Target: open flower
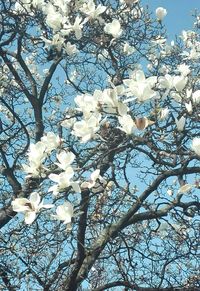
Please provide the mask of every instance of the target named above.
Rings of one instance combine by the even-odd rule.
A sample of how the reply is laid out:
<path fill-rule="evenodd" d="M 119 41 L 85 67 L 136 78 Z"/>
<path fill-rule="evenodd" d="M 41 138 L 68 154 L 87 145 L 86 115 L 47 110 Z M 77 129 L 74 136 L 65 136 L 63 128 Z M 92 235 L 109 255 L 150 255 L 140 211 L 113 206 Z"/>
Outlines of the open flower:
<path fill-rule="evenodd" d="M 159 96 L 158 92 L 155 91 L 151 88 L 156 84 L 157 80 L 157 78 L 156 76 L 152 76 L 148 78 L 146 78 L 144 72 L 141 70 L 135 70 L 131 76 L 131 77 L 132 78 L 123 80 L 123 83 L 128 87 L 127 90 L 127 96 L 132 96 L 136 97 L 139 102 L 143 102 L 151 98 L 158 98 Z M 132 97 L 129 100 L 129 98 L 125 101 L 128 102 L 134 100 Z"/>
<path fill-rule="evenodd" d="M 75 156 L 72 152 L 68 152 L 62 151 L 61 153 L 57 154 L 57 158 L 59 162 L 60 163 L 55 163 L 58 167 L 64 170 L 64 171 L 67 170 L 67 169 L 74 160 Z"/>
<path fill-rule="evenodd" d="M 78 110 L 82 111 L 84 115 L 84 117 L 89 118 L 92 114 L 93 113 L 99 111 L 97 110 L 98 108 L 99 96 L 96 94 L 94 94 L 94 96 L 87 94 L 83 94 L 85 95 L 79 95 L 74 99 L 75 103 L 79 106 Z"/>
<path fill-rule="evenodd" d="M 61 28 L 62 22 L 62 18 L 63 18 L 61 14 L 57 12 L 54 6 L 50 4 L 48 6 L 46 21 L 46 24 L 54 30 L 57 30 Z"/>
<path fill-rule="evenodd" d="M 95 133 L 99 130 L 101 115 L 99 114 L 93 114 L 89 119 L 81 120 L 82 121 L 77 121 L 74 125 L 72 133 L 73 134 L 76 136 L 81 138 L 81 142 L 84 143 L 88 141 L 95 136 Z"/>
<path fill-rule="evenodd" d="M 91 0 L 87 1 L 87 2 L 83 4 L 81 11 L 86 14 L 89 18 L 94 19 L 98 18 L 99 15 L 103 13 L 106 9 L 108 7 L 104 6 L 100 5 L 100 4 L 96 7 L 95 8 L 95 4 L 93 0 Z"/>
<path fill-rule="evenodd" d="M 28 153 L 28 157 L 30 162 L 33 161 L 38 164 L 42 163 L 42 162 L 46 156 L 45 150 L 46 148 L 45 144 L 42 142 L 40 141 L 35 144 L 30 144 L 29 152 Z"/>
<path fill-rule="evenodd" d="M 57 184 L 50 187 L 48 191 L 49 192 L 51 192 L 52 190 L 54 196 L 58 195 L 59 192 L 71 186 L 75 192 L 81 192 L 80 189 L 78 182 L 79 181 L 72 181 L 71 178 L 73 177 L 74 173 L 73 169 L 70 166 L 65 170 L 66 171 L 59 174 L 53 174 L 53 173 L 49 175 L 49 179 L 56 183 L 58 183 Z"/>
<path fill-rule="evenodd" d="M 198 90 L 193 93 L 192 94 L 192 99 L 194 103 L 199 104 L 200 102 L 200 90 Z"/>
<path fill-rule="evenodd" d="M 43 142 L 40 141 L 35 144 L 30 144 L 30 146 L 28 154 L 29 165 L 23 164 L 22 166 L 25 172 L 28 173 L 28 176 L 37 177 L 41 175 L 42 175 L 43 170 L 42 163 L 44 160 L 46 156 L 46 152 L 45 151 L 46 147 L 43 143 Z"/>
<path fill-rule="evenodd" d="M 78 16 L 77 15 L 74 23 L 72 27 L 71 27 L 74 32 L 77 39 L 77 40 L 81 39 L 82 35 L 82 33 L 83 25 L 87 22 L 86 18 L 83 22 L 82 19 L 82 18 Z"/>
<path fill-rule="evenodd" d="M 60 137 L 55 135 L 53 132 L 49 132 L 41 138 L 41 141 L 45 147 L 46 147 L 45 152 L 49 153 L 53 150 L 55 149 L 60 145 L 61 141 Z"/>
<path fill-rule="evenodd" d="M 114 38 L 119 38 L 121 36 L 122 32 L 121 26 L 119 21 L 116 19 L 114 19 L 111 23 L 107 23 L 104 28 L 104 30 L 107 34 L 111 34 Z"/>
<path fill-rule="evenodd" d="M 178 76 L 174 76 L 173 79 L 173 84 L 176 90 L 176 91 L 181 92 L 185 87 L 188 80 L 188 78 L 182 75 Z"/>
<path fill-rule="evenodd" d="M 36 216 L 36 215 L 40 210 L 42 208 L 51 208 L 55 206 L 51 204 L 43 204 L 43 200 L 41 201 L 40 195 L 36 192 L 32 192 L 30 196 L 30 199 L 24 198 L 16 198 L 12 203 L 13 210 L 16 212 L 20 212 L 24 213 L 25 217 L 25 222 L 26 224 L 30 224 L 35 220 Z"/>
<path fill-rule="evenodd" d="M 127 134 L 129 135 L 132 134 L 133 130 L 137 129 L 136 128 L 135 122 L 133 120 L 131 116 L 127 114 L 127 115 L 120 116 L 119 115 L 118 120 L 120 124 L 122 126 L 118 128 L 123 131 Z"/>
<path fill-rule="evenodd" d="M 63 205 L 59 205 L 56 210 L 56 215 L 53 215 L 54 218 L 58 220 L 63 221 L 64 224 L 71 224 L 72 217 L 74 216 L 74 210 L 73 206 L 70 202 L 66 201 Z"/>
<path fill-rule="evenodd" d="M 42 176 L 43 170 L 43 169 L 40 162 L 36 162 L 32 161 L 28 164 L 30 165 L 22 164 L 22 166 L 24 171 L 28 174 L 27 177 L 35 177 Z"/>

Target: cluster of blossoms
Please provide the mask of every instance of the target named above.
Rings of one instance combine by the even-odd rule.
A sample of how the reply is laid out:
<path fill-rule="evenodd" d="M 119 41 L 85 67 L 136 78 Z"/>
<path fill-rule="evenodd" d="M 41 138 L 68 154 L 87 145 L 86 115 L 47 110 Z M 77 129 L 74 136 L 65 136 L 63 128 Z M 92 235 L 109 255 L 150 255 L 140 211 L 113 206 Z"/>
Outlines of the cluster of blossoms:
<path fill-rule="evenodd" d="M 137 131 L 144 131 L 149 126 L 153 125 L 154 121 L 150 117 L 134 115 L 131 111 L 131 104 L 146 104 L 152 101 L 160 102 L 169 96 L 173 102 L 184 104 L 186 111 L 183 116 L 175 116 L 174 121 L 174 129 L 180 133 L 184 130 L 187 119 L 193 111 L 196 106 L 200 105 L 200 90 L 194 90 L 192 85 L 188 83 L 192 73 L 186 61 L 189 59 L 198 59 L 200 56 L 200 52 L 197 47 L 198 43 L 195 39 L 191 32 L 183 32 L 182 38 L 186 46 L 187 50 L 183 52 L 185 62 L 181 62 L 175 71 L 168 71 L 165 67 L 160 75 L 147 76 L 147 73 L 142 70 L 140 65 L 135 65 L 136 69 L 130 70 L 128 77 L 121 81 L 121 85 L 113 85 L 111 82 L 111 87 L 103 90 L 95 90 L 93 94 L 87 94 L 78 95 L 74 100 L 77 107 L 76 111 L 80 113 L 81 117 L 71 117 L 69 114 L 61 124 L 64 128 L 70 128 L 72 134 L 78 138 L 81 143 L 86 143 L 99 137 L 98 133 L 102 125 L 112 117 L 115 122 L 115 126 L 128 135 L 137 135 Z M 29 0 L 23 0 L 23 6 L 16 1 L 15 11 L 21 12 L 25 9 L 32 13 L 31 6 L 35 9 L 39 9 L 45 16 L 46 25 L 52 30 L 53 38 L 41 36 L 46 45 L 55 47 L 59 51 L 64 50 L 69 56 L 78 52 L 77 46 L 69 41 L 66 42 L 66 37 L 73 35 L 78 41 L 84 36 L 84 28 L 86 24 L 92 25 L 93 21 L 98 21 L 99 25 L 103 27 L 103 32 L 115 39 L 119 39 L 123 34 L 123 28 L 119 20 L 106 21 L 103 15 L 109 11 L 108 7 L 101 5 L 95 5 L 94 0 L 84 1 L 76 1 L 72 7 L 72 1 L 68 0 L 56 0 L 52 1 L 36 0 L 30 2 Z M 42 137 L 40 141 L 35 144 L 31 144 L 28 155 L 29 165 L 23 165 L 24 170 L 28 175 L 27 177 L 39 178 L 37 177 L 48 178 L 55 183 L 48 191 L 53 193 L 53 197 L 59 196 L 59 193 L 70 187 L 77 193 L 86 188 L 91 189 L 100 177 L 100 171 L 96 170 L 92 173 L 89 181 L 80 182 L 74 179 L 75 174 L 75 170 L 72 166 L 75 160 L 75 156 L 71 151 L 60 149 L 61 142 L 60 138 L 50 131 L 48 134 Z M 14 211 L 25 213 L 25 221 L 28 225 L 33 222 L 41 208 L 53 208 L 52 204 L 44 205 L 38 193 L 34 192 L 30 194 L 30 199 L 24 198 L 16 198 L 12 203 Z M 56 210 L 55 218 L 64 222 L 64 224 L 69 224 L 74 214 L 74 210 L 72 204 L 67 201 L 62 205 L 59 205 Z M 47 158 L 55 151 L 59 151 L 56 155 L 57 160 L 54 164 L 56 167 L 56 173 L 44 165 Z M 168 118 L 170 111 L 167 107 L 160 109 L 157 122 L 161 122 Z M 192 150 L 200 157 L 200 138 L 197 137 L 192 140 Z M 156 10 L 156 16 L 159 22 L 166 16 L 167 12 L 164 8 L 160 7 Z M 134 53 L 134 48 L 130 46 L 128 42 L 123 43 L 123 51 L 126 56 Z M 153 42 L 166 50 L 165 41 L 161 38 Z M 187 185 L 181 188 L 180 193 L 189 191 L 190 187 Z M 129 0 L 123 0 L 121 5 L 129 5 Z M 72 8 L 74 17 L 70 17 L 72 14 Z M 139 1 L 132 1 L 136 3 Z"/>
<path fill-rule="evenodd" d="M 56 0 L 47 2 L 43 0 L 39 0 L 31 1 L 24 0 L 20 2 L 16 2 L 15 9 L 16 12 L 20 12 L 27 11 L 32 15 L 31 8 L 40 10 L 45 16 L 46 20 L 46 24 L 52 29 L 53 35 L 51 39 L 49 39 L 43 36 L 42 38 L 46 45 L 47 46 L 51 45 L 55 47 L 59 52 L 63 48 L 67 54 L 70 55 L 76 54 L 78 51 L 75 44 L 72 44 L 69 40 L 66 44 L 65 40 L 68 35 L 74 35 L 77 40 L 81 39 L 83 35 L 84 25 L 89 22 L 96 20 L 104 27 L 104 32 L 111 35 L 115 38 L 119 37 L 122 33 L 121 26 L 119 20 L 115 19 L 112 22 L 106 23 L 105 20 L 100 16 L 109 8 L 100 4 L 96 6 L 93 0 L 85 1 L 76 1 L 73 5 L 71 0 L 66 1 L 64 0 Z M 71 19 L 71 15 L 72 9 L 75 16 L 73 20 Z"/>
<path fill-rule="evenodd" d="M 89 181 L 82 182 L 81 189 L 79 185 L 79 181 L 73 181 L 74 171 L 71 165 L 75 159 L 75 155 L 71 152 L 62 150 L 61 152 L 56 155 L 58 162 L 53 163 L 57 166 L 57 171 L 59 171 L 59 174 L 51 173 L 48 176 L 50 180 L 56 183 L 56 184 L 50 187 L 48 191 L 53 193 L 54 198 L 61 192 L 70 187 L 77 193 L 81 192 L 81 190 L 86 188 L 90 189 L 94 186 L 96 181 L 100 176 L 100 170 L 96 170 L 92 173 Z M 49 167 L 44 165 L 45 161 L 52 153 L 55 150 L 61 145 L 61 139 L 52 132 L 48 132 L 45 136 L 42 137 L 40 141 L 35 144 L 31 144 L 28 154 L 29 165 L 23 165 L 24 171 L 28 174 L 26 178 L 37 178 L 46 177 L 51 170 L 47 168 Z M 36 218 L 36 214 L 43 208 L 49 209 L 55 206 L 52 204 L 44 204 L 38 192 L 32 192 L 29 199 L 25 198 L 16 198 L 12 203 L 13 210 L 16 212 L 20 212 L 24 213 L 25 221 L 26 224 L 31 224 Z M 56 209 L 56 215 L 51 215 L 56 219 L 63 221 L 64 224 L 67 224 L 67 228 L 70 228 L 71 219 L 75 216 L 73 205 L 69 201 L 65 201 L 63 205 L 59 205 Z"/>
<path fill-rule="evenodd" d="M 181 64 L 178 68 L 179 75 L 171 74 L 166 74 L 160 77 L 154 76 L 146 78 L 144 73 L 141 69 L 137 69 L 130 73 L 129 79 L 123 80 L 123 85 L 116 86 L 112 85 L 112 88 L 101 91 L 96 89 L 93 95 L 86 94 L 77 96 L 75 100 L 76 105 L 78 106 L 77 111 L 82 112 L 83 119 L 76 122 L 76 119 L 66 115 L 66 120 L 62 122 L 62 126 L 68 128 L 72 128 L 72 134 L 80 138 L 82 143 L 87 142 L 97 136 L 96 134 L 109 115 L 117 116 L 119 124 L 118 128 L 119 128 L 127 134 L 131 134 L 137 129 L 142 130 L 154 123 L 145 116 L 141 117 L 134 116 L 134 118 L 129 114 L 130 110 L 129 106 L 126 104 L 133 102 L 140 104 L 154 100 L 162 100 L 169 94 L 173 101 L 176 101 L 177 103 L 184 102 L 188 114 L 192 114 L 193 106 L 197 106 L 200 102 L 200 90 L 193 91 L 187 89 L 186 94 L 185 95 L 185 90 L 190 72 L 189 66 L 185 64 Z M 186 118 L 183 116 L 174 119 L 178 131 L 183 131 L 185 126 Z M 168 108 L 163 108 L 160 113 L 159 120 L 161 121 L 168 117 L 169 112 Z"/>
<path fill-rule="evenodd" d="M 59 147 L 61 143 L 61 139 L 53 133 L 48 131 L 47 135 L 43 136 L 41 140 L 35 144 L 31 144 L 29 150 L 28 155 L 29 165 L 23 164 L 23 168 L 26 173 L 28 173 L 28 176 L 35 177 L 42 176 L 45 172 L 45 168 L 43 168 L 42 163 L 44 162 L 48 155 L 50 155 L 53 150 Z"/>

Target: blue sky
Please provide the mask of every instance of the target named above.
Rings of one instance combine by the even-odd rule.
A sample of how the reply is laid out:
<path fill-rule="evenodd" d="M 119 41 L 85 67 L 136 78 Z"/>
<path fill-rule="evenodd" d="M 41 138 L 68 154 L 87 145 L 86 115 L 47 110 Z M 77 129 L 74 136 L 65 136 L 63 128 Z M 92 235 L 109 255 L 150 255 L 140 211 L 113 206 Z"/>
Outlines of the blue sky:
<path fill-rule="evenodd" d="M 170 40 L 174 39 L 175 34 L 180 35 L 182 30 L 188 30 L 193 28 L 194 17 L 193 19 L 192 14 L 196 7 L 200 13 L 200 0 L 141 0 L 142 5 L 147 4 L 149 5 L 150 11 L 154 12 L 157 7 L 163 7 L 168 10 L 167 11 L 168 13 L 163 22 L 166 26 L 167 27 L 168 35 Z"/>

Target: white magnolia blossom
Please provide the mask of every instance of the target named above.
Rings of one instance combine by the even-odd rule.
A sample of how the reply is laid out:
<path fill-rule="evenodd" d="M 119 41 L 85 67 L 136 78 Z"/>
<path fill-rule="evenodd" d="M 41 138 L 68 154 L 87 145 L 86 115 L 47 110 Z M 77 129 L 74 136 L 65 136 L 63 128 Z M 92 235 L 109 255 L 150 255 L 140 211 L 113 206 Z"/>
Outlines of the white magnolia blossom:
<path fill-rule="evenodd" d="M 61 153 L 57 154 L 57 158 L 59 162 L 60 163 L 55 163 L 58 167 L 65 171 L 66 171 L 71 164 L 74 160 L 75 159 L 75 155 L 71 152 L 67 152 L 63 151 Z"/>
<path fill-rule="evenodd" d="M 79 95 L 74 99 L 75 103 L 79 106 L 78 110 L 82 111 L 84 115 L 86 118 L 91 116 L 92 114 L 93 113 L 97 111 L 98 107 L 99 100 L 98 96 L 94 94 L 94 96 L 87 94 L 83 94 L 85 95 Z"/>
<path fill-rule="evenodd" d="M 158 92 L 157 92 L 152 89 L 154 85 L 155 85 L 157 81 L 157 77 L 155 76 L 151 76 L 153 77 L 146 78 L 144 72 L 141 70 L 138 70 L 134 71 L 130 79 L 123 80 L 123 83 L 127 86 L 128 86 L 127 92 L 127 96 L 135 96 L 139 102 L 143 102 L 152 98 L 158 98 L 159 96 Z"/>
<path fill-rule="evenodd" d="M 119 38 L 121 36 L 122 32 L 121 25 L 119 21 L 120 20 L 114 19 L 111 23 L 107 23 L 104 28 L 104 30 L 107 34 L 111 34 L 114 38 Z"/>
<path fill-rule="evenodd" d="M 42 163 L 46 157 L 46 151 L 45 153 L 46 148 L 45 144 L 42 142 L 40 141 L 35 144 L 30 144 L 28 155 L 29 165 L 23 164 L 22 166 L 25 172 L 29 174 L 29 176 L 31 176 L 35 177 L 40 175 L 42 166 Z"/>
<path fill-rule="evenodd" d="M 191 48 L 189 52 L 187 51 L 183 51 L 182 55 L 186 57 L 184 58 L 187 60 L 198 60 L 200 57 L 200 52 L 198 48 L 192 47 L 194 48 Z M 199 43 L 198 46 L 200 45 Z"/>
<path fill-rule="evenodd" d="M 183 116 L 179 119 L 176 118 L 175 120 L 178 132 L 179 131 L 180 132 L 184 130 L 186 120 L 184 116 Z"/>
<path fill-rule="evenodd" d="M 82 34 L 83 25 L 87 22 L 87 20 L 86 18 L 83 22 L 82 19 L 82 18 L 78 16 L 77 15 L 74 23 L 71 27 L 72 31 L 74 31 L 75 35 L 78 41 L 80 38 L 81 40 Z"/>
<path fill-rule="evenodd" d="M 56 215 L 53 215 L 54 218 L 58 220 L 63 221 L 64 224 L 71 224 L 72 217 L 74 216 L 74 210 L 73 206 L 70 202 L 66 201 L 63 205 L 59 205 L 56 210 Z"/>
<path fill-rule="evenodd" d="M 95 8 L 95 4 L 93 0 L 89 0 L 85 3 L 84 3 L 81 9 L 82 12 L 86 14 L 89 18 L 94 19 L 99 18 L 97 17 L 105 11 L 107 7 L 100 4 L 96 7 Z"/>
<path fill-rule="evenodd" d="M 76 122 L 76 118 L 72 118 L 70 115 L 66 115 L 65 118 L 65 120 L 61 122 L 61 126 L 67 128 L 72 128 L 75 122 Z"/>
<path fill-rule="evenodd" d="M 54 205 L 50 204 L 43 204 L 43 200 L 41 201 L 40 195 L 36 192 L 32 192 L 29 199 L 25 198 L 17 198 L 13 201 L 12 202 L 12 207 L 15 212 L 20 212 L 24 213 L 25 217 L 25 222 L 26 224 L 30 224 L 36 219 L 36 215 L 40 210 L 42 208 L 46 208 L 46 209 L 54 207 Z"/>
<path fill-rule="evenodd" d="M 120 129 L 125 132 L 125 133 L 129 135 L 133 133 L 133 132 L 136 128 L 136 127 L 135 123 L 130 115 L 125 115 L 121 116 L 118 116 L 118 120 L 121 126 L 121 127 L 118 128 Z"/>
<path fill-rule="evenodd" d="M 95 184 L 97 179 L 100 178 L 100 170 L 98 169 L 94 171 L 90 176 L 90 177 L 89 181 L 85 181 L 81 184 L 81 188 L 89 188 L 89 189 L 93 187 Z"/>
<path fill-rule="evenodd" d="M 29 150 L 28 153 L 28 159 L 29 163 L 28 165 L 24 164 L 22 166 L 25 172 L 28 173 L 28 176 L 36 177 L 42 175 L 43 171 L 44 170 L 45 170 L 44 166 L 42 165 L 48 155 L 61 144 L 61 140 L 59 136 L 57 136 L 52 132 L 48 132 L 47 134 L 42 137 L 40 141 L 35 144 L 30 144 Z"/>
<path fill-rule="evenodd" d="M 46 145 L 41 141 L 40 141 L 35 144 L 30 144 L 28 155 L 29 161 L 41 162 L 45 157 L 46 155 L 45 151 L 46 149 Z"/>
<path fill-rule="evenodd" d="M 63 17 L 62 14 L 57 11 L 55 6 L 50 3 L 48 3 L 48 4 L 45 10 L 46 10 L 47 15 L 46 18 L 46 24 L 54 30 L 59 30 L 61 28 L 62 22 Z"/>
<path fill-rule="evenodd" d="M 48 191 L 49 192 L 53 192 L 54 197 L 55 196 L 59 194 L 59 192 L 60 192 L 71 186 L 75 192 L 80 192 L 80 188 L 78 184 L 78 182 L 73 182 L 75 181 L 71 180 L 74 175 L 74 170 L 69 166 L 65 171 L 60 173 L 61 174 L 54 174 L 52 172 L 49 176 L 49 179 L 56 183 L 58 183 L 57 184 L 50 187 Z"/>
<path fill-rule="evenodd" d="M 162 76 L 158 78 L 158 82 L 159 82 L 161 88 L 166 89 L 172 89 L 174 85 L 173 82 L 173 76 L 172 76 L 168 74 L 164 75 L 166 76 Z"/>
<path fill-rule="evenodd" d="M 56 135 L 52 132 L 49 132 L 41 138 L 41 141 L 46 148 L 45 147 L 45 152 L 48 153 L 49 153 L 53 150 L 57 148 L 61 143 L 61 141 L 60 137 Z"/>
<path fill-rule="evenodd" d="M 167 14 L 167 10 L 166 9 L 162 7 L 158 7 L 156 10 L 156 16 L 159 21 L 162 21 L 163 19 Z"/>
<path fill-rule="evenodd" d="M 29 175 L 27 177 L 33 176 L 31 177 L 37 177 L 42 175 L 42 168 L 41 161 L 35 161 L 37 162 L 31 161 L 30 160 L 29 165 L 23 164 L 22 163 L 22 167 L 24 171 L 25 172 Z"/>
<path fill-rule="evenodd" d="M 159 82 L 161 88 L 168 89 L 170 90 L 171 89 L 175 87 L 176 91 L 181 92 L 185 87 L 187 83 L 188 79 L 185 75 L 175 76 L 167 74 L 164 76 L 162 76 L 158 78 L 158 82 Z"/>
<path fill-rule="evenodd" d="M 102 92 L 100 93 L 99 102 L 101 105 L 104 111 L 104 112 L 111 113 L 117 113 L 122 116 L 123 115 L 127 114 L 128 108 L 125 104 L 119 101 L 118 94 L 118 89 L 120 89 L 116 87 L 112 89 L 106 89 Z M 123 92 L 119 92 L 122 93 L 123 95 Z"/>
<path fill-rule="evenodd" d="M 48 39 L 43 36 L 41 36 L 41 38 L 44 42 L 45 44 L 45 48 L 49 48 L 47 47 L 52 46 L 57 47 L 55 48 L 59 51 L 61 51 L 62 47 L 63 47 L 64 39 L 64 38 L 59 35 L 61 34 L 56 33 L 58 34 L 54 34 L 51 40 Z"/>
<path fill-rule="evenodd" d="M 181 92 L 185 87 L 187 83 L 188 79 L 188 78 L 182 75 L 180 76 L 174 76 L 173 80 L 173 84 L 175 88 L 178 92 Z"/>
<path fill-rule="evenodd" d="M 195 38 L 195 32 L 191 30 L 186 31 L 184 30 L 183 29 L 180 37 L 183 41 L 184 42 L 186 43 L 186 47 L 187 45 L 187 41 L 189 41 Z"/>
<path fill-rule="evenodd" d="M 156 38 L 151 41 L 154 46 L 158 46 L 162 48 L 163 48 L 167 47 L 165 46 L 166 42 L 166 38 L 161 37 L 163 36 L 158 35 Z M 165 54 L 165 52 L 163 51 L 161 52 Z"/>
<path fill-rule="evenodd" d="M 192 149 L 196 154 L 200 156 L 200 137 L 195 137 L 192 141 Z"/>
<path fill-rule="evenodd" d="M 81 138 L 81 142 L 84 143 L 90 140 L 94 137 L 96 132 L 99 130 L 100 124 L 101 115 L 99 114 L 94 114 L 88 119 L 83 120 L 75 122 L 72 133 L 73 134 L 76 136 Z"/>
<path fill-rule="evenodd" d="M 84 25 L 87 21 L 87 19 L 84 19 L 82 22 L 82 18 L 80 16 L 76 16 L 74 23 L 75 24 L 72 24 L 70 23 L 68 18 L 64 20 L 66 21 L 65 22 L 62 26 L 62 29 L 60 31 L 61 34 L 66 37 L 67 36 L 71 33 L 74 32 L 77 39 L 78 40 L 80 40 L 82 36 L 82 30 Z"/>
<path fill-rule="evenodd" d="M 176 102 L 180 103 L 182 101 L 182 97 L 179 93 L 175 91 L 171 91 L 170 93 L 170 97 L 174 99 Z"/>

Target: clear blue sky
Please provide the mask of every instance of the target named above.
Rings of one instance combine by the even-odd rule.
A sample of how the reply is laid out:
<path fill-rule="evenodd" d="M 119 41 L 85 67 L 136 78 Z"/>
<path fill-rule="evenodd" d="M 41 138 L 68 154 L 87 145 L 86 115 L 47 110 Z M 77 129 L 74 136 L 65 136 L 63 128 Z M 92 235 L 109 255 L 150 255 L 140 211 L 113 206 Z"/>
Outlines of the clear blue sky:
<path fill-rule="evenodd" d="M 167 28 L 169 39 L 174 39 L 175 34 L 176 35 L 180 35 L 182 30 L 187 30 L 192 29 L 193 25 L 194 19 L 192 16 L 192 10 L 193 12 L 196 8 L 200 13 L 200 0 L 141 0 L 141 4 L 144 5 L 144 4 L 148 4 L 150 11 L 154 12 L 157 7 L 162 7 L 166 9 L 168 13 L 164 20 L 165 21 L 163 21 Z"/>

